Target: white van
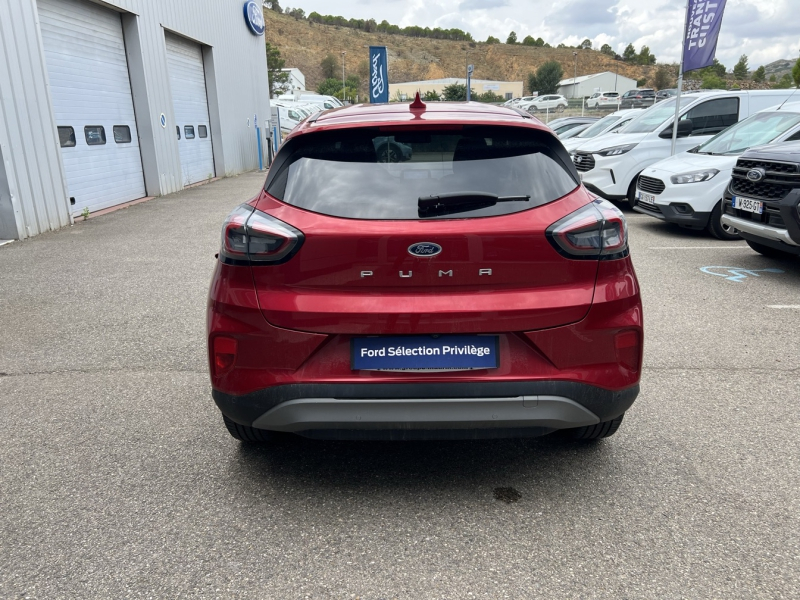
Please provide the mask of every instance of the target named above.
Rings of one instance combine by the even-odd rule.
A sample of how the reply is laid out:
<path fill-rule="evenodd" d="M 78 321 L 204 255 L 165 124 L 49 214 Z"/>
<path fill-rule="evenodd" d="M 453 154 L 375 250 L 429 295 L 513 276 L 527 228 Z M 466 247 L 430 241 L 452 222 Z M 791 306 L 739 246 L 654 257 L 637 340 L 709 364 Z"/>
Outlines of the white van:
<path fill-rule="evenodd" d="M 727 240 L 740 239 L 735 229 L 722 223 L 722 200 L 738 157 L 750 147 L 767 144 L 800 140 L 800 101 L 772 107 L 757 113 L 723 131 L 698 147 L 657 162 L 644 170 L 638 178 L 634 210 L 691 229 L 708 229 L 711 234 L 720 239 Z"/>
<path fill-rule="evenodd" d="M 588 140 L 574 151 L 573 160 L 586 188 L 607 199 L 635 201 L 636 179 L 643 170 L 659 160 L 669 157 L 676 97 L 658 103 L 647 109 L 616 133 L 602 135 Z M 795 90 L 758 90 L 754 91 L 740 91 L 689 93 L 680 97 L 680 107 L 676 153 L 682 153 L 706 141 L 721 131 L 756 112 L 780 103 L 789 98 Z"/>
<path fill-rule="evenodd" d="M 323 110 L 338 108 L 344 106 L 341 101 L 333 96 L 303 93 L 297 99 L 298 101 L 316 104 Z"/>

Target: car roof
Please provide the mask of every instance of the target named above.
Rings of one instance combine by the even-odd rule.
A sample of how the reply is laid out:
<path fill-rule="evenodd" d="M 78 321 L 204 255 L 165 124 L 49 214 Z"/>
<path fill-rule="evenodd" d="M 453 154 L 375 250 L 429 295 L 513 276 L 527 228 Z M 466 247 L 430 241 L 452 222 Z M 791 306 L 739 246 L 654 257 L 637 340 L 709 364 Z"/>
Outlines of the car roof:
<path fill-rule="evenodd" d="M 292 132 L 291 137 L 316 131 L 364 126 L 381 126 L 435 124 L 481 124 L 490 125 L 497 124 L 528 127 L 549 131 L 539 119 L 514 108 L 474 102 L 429 102 L 419 109 L 412 109 L 410 103 L 358 104 L 324 111 L 308 119 Z"/>

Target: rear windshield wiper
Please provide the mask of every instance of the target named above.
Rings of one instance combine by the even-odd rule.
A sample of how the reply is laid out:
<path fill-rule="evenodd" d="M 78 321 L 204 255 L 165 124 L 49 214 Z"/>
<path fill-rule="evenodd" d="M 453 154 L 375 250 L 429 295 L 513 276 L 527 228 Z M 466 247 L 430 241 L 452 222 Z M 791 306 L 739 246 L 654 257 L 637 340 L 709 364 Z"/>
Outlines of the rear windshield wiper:
<path fill-rule="evenodd" d="M 493 206 L 500 202 L 530 201 L 530 195 L 503 196 L 487 193 L 466 191 L 448 193 L 418 198 L 418 214 L 420 218 L 432 217 L 463 212 L 467 212 Z"/>

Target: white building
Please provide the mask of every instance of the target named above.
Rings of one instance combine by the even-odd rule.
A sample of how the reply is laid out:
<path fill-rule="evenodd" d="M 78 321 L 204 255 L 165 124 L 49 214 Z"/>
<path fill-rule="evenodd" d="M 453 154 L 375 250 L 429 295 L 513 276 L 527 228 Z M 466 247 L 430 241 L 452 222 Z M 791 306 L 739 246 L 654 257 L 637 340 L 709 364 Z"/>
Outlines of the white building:
<path fill-rule="evenodd" d="M 195 182 L 255 169 L 259 164 L 255 119 L 263 126 L 270 114 L 262 3 L 257 0 L 0 0 L 0 239 L 21 239 L 70 224 L 75 216 L 146 197 L 175 192 Z"/>
<path fill-rule="evenodd" d="M 559 82 L 558 93 L 568 98 L 574 98 L 590 96 L 595 92 L 616 91 L 621 94 L 632 89 L 637 89 L 636 80 L 611 72 L 604 72 L 595 74 L 566 79 Z"/>
<path fill-rule="evenodd" d="M 296 91 L 305 91 L 305 76 L 298 68 L 285 68 L 280 71 L 289 74 L 286 84 L 276 85 L 275 88 L 275 97 L 281 94 L 287 94 Z"/>

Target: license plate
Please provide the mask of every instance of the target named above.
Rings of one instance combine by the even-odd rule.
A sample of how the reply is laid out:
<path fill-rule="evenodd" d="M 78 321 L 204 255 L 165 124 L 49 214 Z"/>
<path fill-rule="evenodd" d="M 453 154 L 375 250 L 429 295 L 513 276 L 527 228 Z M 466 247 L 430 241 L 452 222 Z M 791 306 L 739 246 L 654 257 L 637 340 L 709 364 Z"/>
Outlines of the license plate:
<path fill-rule="evenodd" d="M 734 196 L 732 199 L 732 207 L 738 209 L 759 214 L 763 214 L 763 202 L 757 201 L 746 197 Z"/>
<path fill-rule="evenodd" d="M 359 337 L 351 339 L 351 366 L 352 370 L 423 371 L 440 371 L 486 369 L 493 369 L 499 367 L 499 336 L 478 336 L 441 335 L 434 336 Z"/>
<path fill-rule="evenodd" d="M 655 205 L 656 197 L 655 195 L 650 194 L 639 191 L 637 196 L 638 202 L 651 205 Z"/>

